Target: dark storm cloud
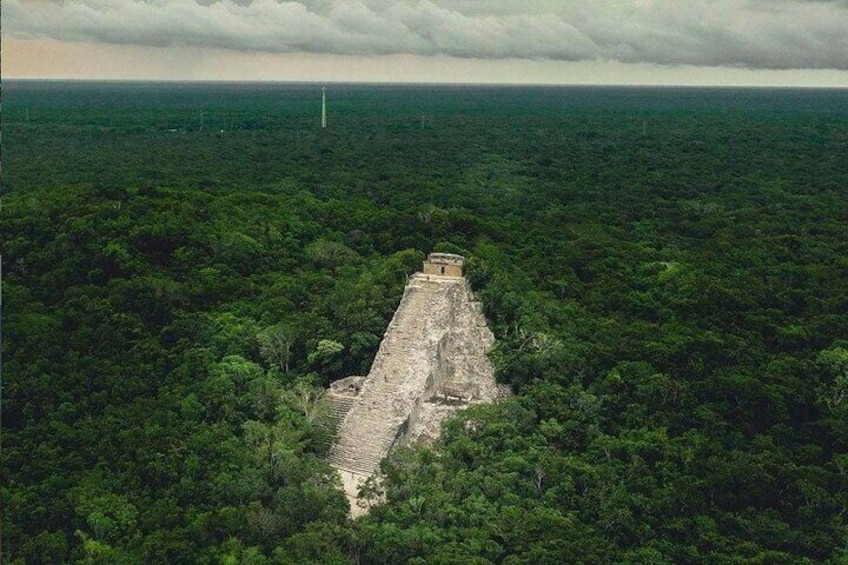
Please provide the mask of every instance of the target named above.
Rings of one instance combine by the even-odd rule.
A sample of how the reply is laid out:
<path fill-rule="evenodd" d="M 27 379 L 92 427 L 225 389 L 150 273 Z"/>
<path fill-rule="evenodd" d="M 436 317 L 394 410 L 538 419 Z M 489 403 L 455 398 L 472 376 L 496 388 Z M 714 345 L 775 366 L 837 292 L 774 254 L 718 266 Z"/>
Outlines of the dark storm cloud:
<path fill-rule="evenodd" d="M 3 30 L 16 37 L 45 37 L 62 40 L 161 46 L 186 45 L 261 52 L 300 52 L 353 54 L 412 54 L 497 59 L 612 60 L 666 65 L 681 64 L 778 69 L 819 68 L 848 69 L 848 0 L 815 1 L 803 0 L 636 0 L 595 3 L 554 0 L 455 0 L 392 1 L 386 0 L 302 0 L 296 3 L 273 0 L 67 0 L 3 0 Z"/>

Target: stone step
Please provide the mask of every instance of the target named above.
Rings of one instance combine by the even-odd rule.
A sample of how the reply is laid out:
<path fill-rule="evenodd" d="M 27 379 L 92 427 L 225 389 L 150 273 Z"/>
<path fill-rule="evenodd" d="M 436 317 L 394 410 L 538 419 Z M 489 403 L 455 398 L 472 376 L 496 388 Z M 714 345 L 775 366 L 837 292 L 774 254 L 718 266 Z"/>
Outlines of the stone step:
<path fill-rule="evenodd" d="M 369 472 L 375 472 L 381 459 L 386 455 L 388 449 L 375 450 L 367 452 L 359 450 L 354 447 L 340 450 L 333 450 L 330 457 L 331 461 L 337 462 L 343 466 L 346 464 L 368 464 L 373 466 Z"/>
<path fill-rule="evenodd" d="M 338 427 L 344 419 L 348 412 L 356 405 L 358 401 L 356 398 L 336 397 L 330 396 L 331 404 L 331 418 L 335 426 Z"/>
<path fill-rule="evenodd" d="M 340 461 L 346 461 L 371 460 L 379 462 L 386 450 L 382 449 L 364 450 L 357 446 L 334 446 L 329 453 L 329 457 L 333 458 Z"/>
<path fill-rule="evenodd" d="M 332 454 L 328 456 L 328 462 L 334 467 L 363 474 L 367 476 L 376 472 L 379 468 L 382 457 L 375 456 L 363 457 L 352 457 L 340 455 L 334 455 Z"/>

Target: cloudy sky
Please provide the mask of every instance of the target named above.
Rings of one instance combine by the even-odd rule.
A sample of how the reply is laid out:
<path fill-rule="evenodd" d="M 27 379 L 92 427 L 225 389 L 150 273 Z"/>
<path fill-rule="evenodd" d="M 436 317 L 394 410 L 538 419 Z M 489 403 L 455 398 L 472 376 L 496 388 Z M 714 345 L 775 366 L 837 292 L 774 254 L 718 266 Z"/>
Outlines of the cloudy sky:
<path fill-rule="evenodd" d="M 570 84 L 720 84 L 848 86 L 848 0 L 523 0 L 2 0 L 2 72 L 4 77 L 35 78 L 89 78 L 361 81 L 514 82 Z"/>

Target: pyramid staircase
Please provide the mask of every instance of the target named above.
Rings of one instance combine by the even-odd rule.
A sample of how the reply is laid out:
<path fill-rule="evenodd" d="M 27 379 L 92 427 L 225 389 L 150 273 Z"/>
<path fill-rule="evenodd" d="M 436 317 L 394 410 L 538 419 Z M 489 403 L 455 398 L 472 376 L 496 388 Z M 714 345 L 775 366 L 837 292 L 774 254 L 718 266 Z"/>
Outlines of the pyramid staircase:
<path fill-rule="evenodd" d="M 418 438 L 422 437 L 420 430 L 425 429 L 429 438 L 438 433 L 438 425 L 450 411 L 429 402 L 435 390 L 455 384 L 461 387 L 485 391 L 474 401 L 493 401 L 497 393 L 491 367 L 485 355 L 493 340 L 481 312 L 465 279 L 458 276 L 426 275 L 419 273 L 410 278 L 402 299 L 386 331 L 371 369 L 354 395 L 331 394 L 333 418 L 337 425 L 335 440 L 329 451 L 328 460 L 339 472 L 354 515 L 367 512 L 367 504 L 358 497 L 359 486 L 365 480 L 378 474 L 380 463 L 402 436 L 406 442 L 412 435 L 408 432 L 414 428 Z M 426 421 L 419 419 L 421 415 L 431 418 Z"/>
<path fill-rule="evenodd" d="M 367 476 L 377 473 L 381 460 L 388 454 L 421 392 L 432 369 L 433 361 L 429 345 L 434 319 L 451 306 L 450 290 L 459 284 L 462 279 L 447 279 L 437 282 L 431 279 L 413 280 L 407 288 L 400 305 L 387 330 L 371 370 L 363 385 L 359 397 L 333 407 L 340 417 L 336 441 L 329 451 L 328 460 L 336 468 Z"/>

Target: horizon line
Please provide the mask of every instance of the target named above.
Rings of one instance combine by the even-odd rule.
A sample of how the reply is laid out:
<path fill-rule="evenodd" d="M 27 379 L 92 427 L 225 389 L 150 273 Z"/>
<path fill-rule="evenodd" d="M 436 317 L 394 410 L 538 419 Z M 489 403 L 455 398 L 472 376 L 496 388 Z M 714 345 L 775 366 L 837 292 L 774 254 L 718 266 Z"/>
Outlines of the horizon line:
<path fill-rule="evenodd" d="M 329 85 L 435 86 L 440 87 L 497 87 L 502 88 L 519 87 L 547 87 L 562 88 L 577 87 L 600 88 L 697 88 L 708 89 L 819 90 L 848 90 L 848 86 L 832 85 L 804 85 L 790 84 L 782 85 L 739 83 L 720 84 L 644 82 L 638 83 L 575 82 L 571 83 L 537 82 L 436 81 L 399 81 L 365 80 L 345 81 L 266 79 L 215 79 L 149 78 L 109 78 L 27 77 L 8 77 L 4 77 L 0 82 L 39 82 L 92 83 L 208 84 L 232 84 Z"/>

